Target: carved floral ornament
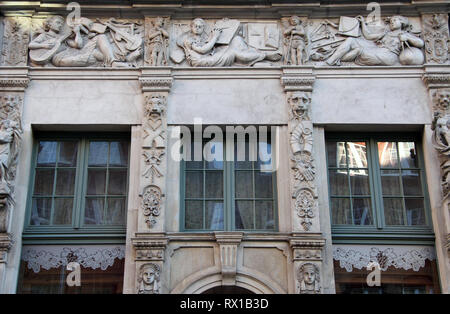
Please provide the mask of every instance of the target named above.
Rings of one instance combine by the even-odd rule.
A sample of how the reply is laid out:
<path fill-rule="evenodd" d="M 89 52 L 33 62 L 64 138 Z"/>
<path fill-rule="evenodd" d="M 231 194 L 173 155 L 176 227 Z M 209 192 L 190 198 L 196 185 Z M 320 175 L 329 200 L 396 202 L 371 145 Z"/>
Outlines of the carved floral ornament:
<path fill-rule="evenodd" d="M 421 37 L 421 27 L 416 20 L 401 16 L 386 17 L 381 25 L 376 25 L 361 16 L 353 17 L 343 16 L 338 19 L 321 20 L 317 19 L 311 20 L 303 19 L 293 16 L 271 21 L 242 21 L 227 18 L 215 20 L 198 18 L 191 20 L 172 20 L 167 17 L 146 18 L 145 21 L 133 20 L 98 19 L 94 20 L 82 17 L 76 25 L 68 26 L 62 16 L 52 16 L 41 22 L 42 26 L 36 28 L 28 46 L 31 66 L 79 67 L 94 66 L 120 67 L 159 66 L 171 66 L 212 67 L 234 66 L 327 65 L 339 65 L 344 64 L 371 66 L 376 65 L 419 65 L 424 63 L 424 46 L 426 45 L 427 59 L 442 63 L 448 50 L 447 31 L 439 14 L 431 20 L 423 20 L 425 41 Z"/>
<path fill-rule="evenodd" d="M 142 197 L 142 205 L 143 213 L 146 218 L 145 221 L 150 228 L 156 224 L 157 222 L 155 218 L 160 215 L 161 205 L 163 195 L 159 187 L 154 185 L 148 185 L 144 190 Z"/>
<path fill-rule="evenodd" d="M 419 246 L 350 246 L 341 245 L 343 246 L 333 246 L 333 259 L 339 262 L 340 267 L 345 268 L 347 272 L 351 272 L 353 268 L 360 269 L 366 269 L 369 264 L 374 262 L 379 264 L 382 271 L 386 271 L 390 266 L 399 269 L 418 271 L 425 266 L 426 259 L 431 261 L 436 259 L 435 251 L 433 247 Z"/>

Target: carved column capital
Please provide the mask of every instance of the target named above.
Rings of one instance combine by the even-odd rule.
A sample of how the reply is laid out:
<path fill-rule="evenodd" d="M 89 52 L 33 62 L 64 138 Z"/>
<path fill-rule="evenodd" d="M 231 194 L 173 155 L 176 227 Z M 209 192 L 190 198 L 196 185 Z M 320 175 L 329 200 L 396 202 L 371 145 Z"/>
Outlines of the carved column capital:
<path fill-rule="evenodd" d="M 0 264 L 2 263 L 6 263 L 7 253 L 11 247 L 12 245 L 12 239 L 9 233 L 1 233 L 0 236 Z"/>
<path fill-rule="evenodd" d="M 219 245 L 220 258 L 221 262 L 222 280 L 222 285 L 236 285 L 237 255 L 238 247 L 242 240 L 243 233 L 239 232 L 216 232 L 215 235 L 216 240 Z"/>
<path fill-rule="evenodd" d="M 169 92 L 172 86 L 173 80 L 173 79 L 170 75 L 170 71 L 168 71 L 165 75 L 157 76 L 145 76 L 145 75 L 139 78 L 139 80 L 143 92 Z"/>
<path fill-rule="evenodd" d="M 433 68 L 433 71 L 426 71 L 426 72 L 422 77 L 423 80 L 426 86 L 429 90 L 434 89 L 442 88 L 446 88 L 450 87 L 450 72 L 448 68 L 444 68 L 440 69 L 436 68 Z"/>
<path fill-rule="evenodd" d="M 322 261 L 322 250 L 325 245 L 325 240 L 321 238 L 306 239 L 304 238 L 298 238 L 292 237 L 289 242 L 291 247 L 293 251 L 293 261 Z"/>
<path fill-rule="evenodd" d="M 136 234 L 136 237 L 131 239 L 132 244 L 136 250 L 136 261 L 164 261 L 164 253 L 168 243 L 168 240 L 164 233 L 156 233 L 151 235 L 147 234 Z"/>
<path fill-rule="evenodd" d="M 0 91 L 8 91 L 24 92 L 28 85 L 30 81 L 27 77 L 17 78 L 10 78 L 0 77 Z"/>
<path fill-rule="evenodd" d="M 315 76 L 313 73 L 313 68 L 309 67 L 285 67 L 281 76 L 281 84 L 283 87 L 285 92 L 294 91 L 303 91 L 310 92 L 313 90 L 313 86 L 315 81 Z"/>

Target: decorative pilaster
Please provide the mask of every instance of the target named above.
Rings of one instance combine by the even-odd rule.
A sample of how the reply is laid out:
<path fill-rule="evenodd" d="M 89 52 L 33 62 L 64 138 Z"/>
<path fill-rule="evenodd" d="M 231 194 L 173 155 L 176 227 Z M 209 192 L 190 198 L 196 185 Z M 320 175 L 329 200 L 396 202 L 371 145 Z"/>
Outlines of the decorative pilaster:
<path fill-rule="evenodd" d="M 170 70 L 160 68 L 156 71 L 149 71 L 144 69 L 140 81 L 143 93 L 142 123 L 141 132 L 140 175 L 139 191 L 137 193 L 139 198 L 138 223 L 135 236 L 131 241 L 135 250 L 136 281 L 135 292 L 141 294 L 156 294 L 168 292 L 164 278 L 164 270 L 165 250 L 168 241 L 164 233 L 165 199 L 167 163 L 167 99 L 172 83 Z"/>
<path fill-rule="evenodd" d="M 292 199 L 291 203 L 293 222 L 293 231 L 317 232 L 320 230 L 319 221 L 318 197 L 315 179 L 315 168 L 313 154 L 313 125 L 310 112 L 312 87 L 315 79 L 312 73 L 312 69 L 295 68 L 291 69 L 286 68 L 281 78 L 281 82 L 286 92 L 289 114 L 288 128 L 290 137 L 291 183 L 291 193 Z"/>
<path fill-rule="evenodd" d="M 290 245 L 293 251 L 294 268 L 296 281 L 296 293 L 303 294 L 318 294 L 322 293 L 321 278 L 323 278 L 322 273 L 322 251 L 326 241 L 322 239 L 303 239 L 294 236 L 290 241 Z"/>
<path fill-rule="evenodd" d="M 216 240 L 219 245 L 220 259 L 221 263 L 222 279 L 222 285 L 235 285 L 236 283 L 237 259 L 238 247 L 242 240 L 243 233 L 229 232 L 216 232 L 215 235 Z"/>

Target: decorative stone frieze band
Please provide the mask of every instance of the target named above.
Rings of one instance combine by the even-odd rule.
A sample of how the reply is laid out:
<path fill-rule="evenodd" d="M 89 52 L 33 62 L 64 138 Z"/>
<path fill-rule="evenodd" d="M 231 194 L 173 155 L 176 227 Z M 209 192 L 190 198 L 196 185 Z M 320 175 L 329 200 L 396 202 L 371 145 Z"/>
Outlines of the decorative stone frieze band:
<path fill-rule="evenodd" d="M 172 87 L 173 79 L 171 78 L 142 78 L 142 76 L 139 80 L 143 92 L 169 92 L 171 87 Z"/>
<path fill-rule="evenodd" d="M 28 78 L 18 78 L 14 79 L 4 78 L 0 78 L 0 91 L 6 90 L 11 91 L 24 91 L 27 87 L 30 81 Z"/>
<path fill-rule="evenodd" d="M 430 89 L 445 88 L 450 86 L 450 73 L 425 73 L 422 78 L 426 86 Z"/>

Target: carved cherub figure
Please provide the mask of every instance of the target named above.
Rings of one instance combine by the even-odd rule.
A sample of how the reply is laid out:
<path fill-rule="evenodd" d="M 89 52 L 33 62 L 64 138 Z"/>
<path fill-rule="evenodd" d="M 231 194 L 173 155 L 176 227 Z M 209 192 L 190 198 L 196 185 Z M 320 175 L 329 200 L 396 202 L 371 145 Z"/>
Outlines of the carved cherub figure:
<path fill-rule="evenodd" d="M 309 263 L 305 263 L 299 267 L 297 275 L 299 292 L 305 294 L 316 294 L 320 293 L 320 276 L 319 269 L 316 264 Z"/>
<path fill-rule="evenodd" d="M 157 17 L 154 22 L 154 26 L 151 31 L 149 35 L 147 40 L 150 53 L 149 59 L 148 61 L 151 66 L 162 66 L 168 64 L 167 57 L 167 50 L 168 44 L 169 34 L 164 28 L 164 19 L 161 17 Z"/>
<path fill-rule="evenodd" d="M 287 54 L 284 61 L 285 64 L 296 65 L 302 65 L 304 61 L 305 51 L 307 39 L 306 38 L 306 33 L 301 21 L 298 16 L 292 16 L 289 20 L 290 25 L 286 28 L 284 32 L 285 40 L 287 46 Z"/>
<path fill-rule="evenodd" d="M 159 288 L 160 289 L 159 285 L 160 277 L 160 267 L 153 263 L 148 263 L 141 266 L 138 279 L 139 286 L 138 290 L 138 294 L 160 294 Z"/>

